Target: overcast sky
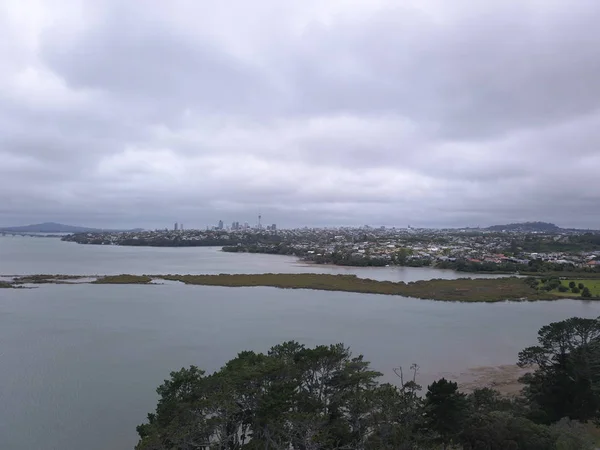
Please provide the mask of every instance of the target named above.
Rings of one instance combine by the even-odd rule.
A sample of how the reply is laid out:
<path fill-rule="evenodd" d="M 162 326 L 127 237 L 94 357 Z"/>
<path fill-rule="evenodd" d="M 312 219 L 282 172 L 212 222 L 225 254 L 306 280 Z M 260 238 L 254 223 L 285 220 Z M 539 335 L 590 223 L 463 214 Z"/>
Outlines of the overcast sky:
<path fill-rule="evenodd" d="M 288 226 L 321 225 L 472 226 L 530 220 L 552 221 L 560 225 L 600 229 L 600 0 L 284 0 L 55 1 L 3 0 L 0 4 L 0 226 L 50 221 L 101 227 L 171 227 L 174 221 L 201 228 L 220 220 L 255 223 L 260 211 L 264 222 Z"/>

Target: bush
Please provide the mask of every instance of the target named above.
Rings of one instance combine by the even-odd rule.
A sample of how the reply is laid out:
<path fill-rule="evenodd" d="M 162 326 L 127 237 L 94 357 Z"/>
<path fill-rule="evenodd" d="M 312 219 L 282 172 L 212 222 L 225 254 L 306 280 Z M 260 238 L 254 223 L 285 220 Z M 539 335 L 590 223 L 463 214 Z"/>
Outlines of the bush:
<path fill-rule="evenodd" d="M 530 276 L 530 277 L 525 278 L 524 281 L 525 283 L 533 288 L 535 288 L 539 285 L 540 281 L 539 279 Z"/>
<path fill-rule="evenodd" d="M 551 433 L 555 436 L 556 440 L 555 446 L 557 450 L 592 450 L 596 448 L 592 438 L 588 433 L 584 425 L 576 421 L 572 421 L 567 418 L 563 418 L 558 422 L 554 424 L 550 427 Z"/>
<path fill-rule="evenodd" d="M 580 293 L 580 289 L 577 287 L 573 287 L 571 290 L 571 292 L 575 294 L 579 294 Z"/>
<path fill-rule="evenodd" d="M 582 290 L 586 287 L 584 285 L 583 283 L 579 283 L 578 286 L 579 289 Z"/>
<path fill-rule="evenodd" d="M 568 292 L 569 290 L 569 288 L 563 285 L 561 285 L 558 287 L 558 291 L 561 292 Z"/>
<path fill-rule="evenodd" d="M 582 297 L 587 298 L 593 297 L 592 296 L 592 295 L 589 289 L 589 288 L 586 287 L 582 290 L 581 295 Z"/>
<path fill-rule="evenodd" d="M 576 287 L 576 283 L 573 281 L 572 280 L 569 284 L 569 288 L 571 288 L 571 289 Z"/>
<path fill-rule="evenodd" d="M 561 286 L 561 281 L 558 279 L 550 279 L 546 284 L 548 292 L 549 291 L 556 289 L 560 286 Z"/>

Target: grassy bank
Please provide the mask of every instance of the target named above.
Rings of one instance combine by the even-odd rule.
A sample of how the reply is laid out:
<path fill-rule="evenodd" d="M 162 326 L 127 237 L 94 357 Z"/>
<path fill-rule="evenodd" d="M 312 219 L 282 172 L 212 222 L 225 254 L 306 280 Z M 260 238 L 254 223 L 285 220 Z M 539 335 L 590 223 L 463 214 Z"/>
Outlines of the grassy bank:
<path fill-rule="evenodd" d="M 582 279 L 568 278 L 561 281 L 562 285 L 567 286 L 573 281 L 578 287 L 581 284 L 588 288 L 593 298 L 597 299 L 600 298 L 600 280 L 596 279 Z M 557 290 L 553 290 L 551 293 L 558 296 L 573 298 L 577 298 L 582 297 L 582 291 L 580 290 L 576 293 L 570 292 L 561 292 Z"/>
<path fill-rule="evenodd" d="M 55 283 L 59 283 L 62 281 L 79 279 L 85 277 L 74 275 L 62 275 L 40 274 L 34 275 L 27 275 L 21 276 L 14 278 L 13 283 L 16 284 L 34 284 Z"/>
<path fill-rule="evenodd" d="M 10 283 L 2 281 L 0 281 L 0 289 L 5 288 L 13 288 L 13 285 Z"/>
<path fill-rule="evenodd" d="M 123 275 L 107 276 L 101 277 L 90 283 L 95 284 L 147 284 L 151 282 L 152 278 L 148 276 L 144 275 L 135 275 L 121 274 Z"/>
<path fill-rule="evenodd" d="M 563 271 L 561 272 L 553 271 L 551 272 L 520 272 L 519 275 L 532 276 L 538 278 L 544 278 L 555 277 L 571 279 L 600 280 L 600 272 L 575 272 Z"/>
<path fill-rule="evenodd" d="M 437 280 L 422 281 L 407 283 L 401 282 L 379 281 L 359 278 L 353 275 L 309 274 L 266 274 L 238 275 L 220 274 L 218 275 L 168 275 L 154 277 L 196 285 L 203 285 L 239 287 L 267 286 L 288 289 L 309 289 L 404 296 L 425 299 L 448 301 L 481 302 L 494 302 L 508 300 L 532 300 L 555 299 L 553 295 L 541 292 L 529 286 L 520 278 Z"/>

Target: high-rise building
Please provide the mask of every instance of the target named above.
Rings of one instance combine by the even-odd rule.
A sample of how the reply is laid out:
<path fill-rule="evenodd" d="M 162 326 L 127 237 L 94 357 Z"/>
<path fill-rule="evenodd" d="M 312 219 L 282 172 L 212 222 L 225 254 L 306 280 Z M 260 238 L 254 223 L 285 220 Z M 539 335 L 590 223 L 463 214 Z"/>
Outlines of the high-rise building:
<path fill-rule="evenodd" d="M 178 224 L 179 223 L 175 222 L 174 227 L 174 231 L 178 231 Z"/>
<path fill-rule="evenodd" d="M 217 229 L 218 228 L 220 230 L 222 230 L 224 226 L 223 220 L 219 220 L 218 225 Z"/>
<path fill-rule="evenodd" d="M 276 228 L 276 224 L 272 224 L 271 226 L 271 230 L 274 231 L 276 231 L 277 227 Z"/>
<path fill-rule="evenodd" d="M 184 231 L 184 227 L 183 224 L 179 224 L 181 225 L 179 227 L 180 231 Z"/>

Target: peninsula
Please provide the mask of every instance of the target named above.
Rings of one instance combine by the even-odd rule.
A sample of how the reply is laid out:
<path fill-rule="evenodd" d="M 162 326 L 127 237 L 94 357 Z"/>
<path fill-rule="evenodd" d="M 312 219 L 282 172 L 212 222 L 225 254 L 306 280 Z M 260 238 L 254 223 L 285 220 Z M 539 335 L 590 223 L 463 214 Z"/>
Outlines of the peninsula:
<path fill-rule="evenodd" d="M 360 278 L 354 275 L 313 274 L 276 274 L 268 273 L 264 274 L 175 275 L 115 275 L 87 277 L 83 276 L 55 275 L 29 275 L 13 277 L 11 281 L 5 282 L 0 287 L 22 287 L 32 284 L 52 283 L 57 284 L 84 283 L 97 284 L 160 284 L 165 281 L 176 282 L 193 285 L 233 287 L 274 287 L 284 289 L 308 289 L 373 294 L 392 295 L 442 301 L 483 302 L 553 300 L 564 298 L 600 299 L 600 280 L 562 280 L 557 277 L 543 278 L 527 277 L 529 278 L 507 277 L 488 279 L 483 278 L 475 279 L 466 278 L 450 280 L 438 279 L 405 283 Z"/>

